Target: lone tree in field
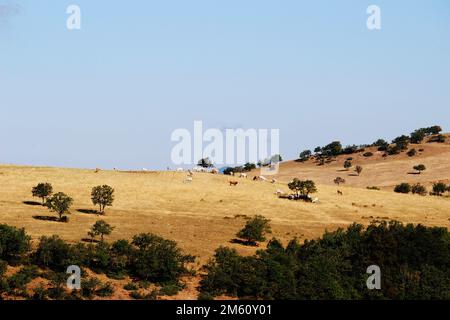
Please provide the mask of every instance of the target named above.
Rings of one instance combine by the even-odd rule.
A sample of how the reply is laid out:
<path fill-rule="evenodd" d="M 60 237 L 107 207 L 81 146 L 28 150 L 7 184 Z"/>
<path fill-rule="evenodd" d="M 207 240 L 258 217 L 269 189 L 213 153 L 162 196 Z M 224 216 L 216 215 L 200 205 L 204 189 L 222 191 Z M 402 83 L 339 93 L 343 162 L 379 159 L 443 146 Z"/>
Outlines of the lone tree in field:
<path fill-rule="evenodd" d="M 352 168 L 352 164 L 350 160 L 346 160 L 344 163 L 344 168 L 348 170 L 351 166 Z"/>
<path fill-rule="evenodd" d="M 48 199 L 47 200 L 45 204 L 51 211 L 55 211 L 59 216 L 59 220 L 63 222 L 63 215 L 68 213 L 71 206 L 73 202 L 73 199 L 65 194 L 61 192 L 58 192 Z"/>
<path fill-rule="evenodd" d="M 103 185 L 101 186 L 97 186 L 92 189 L 91 195 L 91 199 L 94 205 L 99 205 L 99 213 L 104 214 L 105 206 L 112 206 L 112 204 L 114 200 L 114 189 L 111 187 L 107 185 Z"/>
<path fill-rule="evenodd" d="M 246 224 L 243 229 L 239 231 L 236 235 L 238 237 L 245 240 L 248 245 L 257 245 L 257 242 L 265 241 L 265 233 L 271 233 L 271 229 L 269 224 L 269 220 L 264 217 L 260 215 L 256 215 L 252 219 L 248 220 Z"/>
<path fill-rule="evenodd" d="M 300 199 L 308 199 L 309 194 L 317 192 L 317 189 L 314 182 L 311 180 L 300 180 L 296 178 L 294 178 L 288 185 L 289 189 L 293 190 L 295 193 L 295 198 Z"/>
<path fill-rule="evenodd" d="M 203 158 L 198 161 L 198 166 L 200 166 L 204 168 L 210 168 L 214 166 L 214 165 L 211 160 L 207 157 L 208 158 Z"/>
<path fill-rule="evenodd" d="M 32 193 L 33 197 L 38 197 L 42 199 L 42 204 L 45 205 L 45 202 L 48 197 L 52 194 L 53 190 L 53 188 L 51 184 L 49 183 L 39 183 L 39 184 L 32 188 Z"/>
<path fill-rule="evenodd" d="M 358 177 L 360 175 L 363 169 L 363 167 L 359 165 L 358 164 L 355 168 L 356 173 L 357 171 Z"/>
<path fill-rule="evenodd" d="M 95 237 L 100 235 L 102 243 L 104 240 L 104 236 L 106 235 L 110 235 L 114 228 L 109 224 L 103 220 L 98 220 L 91 228 L 91 229 L 88 233 L 88 235 L 94 239 L 95 239 Z"/>
<path fill-rule="evenodd" d="M 417 171 L 418 171 L 419 175 L 422 171 L 426 170 L 426 169 L 425 165 L 421 164 L 417 165 L 412 168 Z"/>
<path fill-rule="evenodd" d="M 339 186 L 340 184 L 344 184 L 345 183 L 345 179 L 341 177 L 337 177 L 333 180 L 335 184 Z"/>

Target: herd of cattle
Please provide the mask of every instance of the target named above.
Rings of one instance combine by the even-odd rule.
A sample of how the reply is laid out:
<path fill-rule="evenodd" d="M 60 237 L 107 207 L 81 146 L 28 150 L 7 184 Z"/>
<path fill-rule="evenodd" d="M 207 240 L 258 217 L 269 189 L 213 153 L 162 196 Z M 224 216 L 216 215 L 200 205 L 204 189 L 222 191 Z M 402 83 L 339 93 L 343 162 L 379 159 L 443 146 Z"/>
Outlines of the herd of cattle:
<path fill-rule="evenodd" d="M 216 168 L 206 168 L 198 166 L 191 169 L 187 169 L 179 168 L 175 170 L 178 172 L 186 172 L 186 176 L 183 181 L 183 183 L 192 183 L 193 179 L 194 173 L 201 173 L 220 174 L 219 170 Z M 277 180 L 273 178 L 269 179 L 261 175 L 257 175 L 253 177 L 253 181 L 260 181 L 269 182 L 273 184 L 277 183 Z M 229 176 L 236 176 L 240 178 L 247 179 L 249 174 L 243 172 L 235 173 L 230 171 Z M 290 195 L 286 195 L 284 191 L 278 188 L 274 194 L 280 197 L 290 198 Z M 228 182 L 230 186 L 237 186 L 240 182 L 237 180 L 229 180 Z M 318 198 L 310 199 L 310 202 L 314 203 L 318 201 Z M 95 173 L 101 172 L 101 168 L 96 168 Z M 145 172 L 150 171 L 143 167 L 141 172 Z M 114 168 L 114 171 L 119 171 L 119 168 Z"/>

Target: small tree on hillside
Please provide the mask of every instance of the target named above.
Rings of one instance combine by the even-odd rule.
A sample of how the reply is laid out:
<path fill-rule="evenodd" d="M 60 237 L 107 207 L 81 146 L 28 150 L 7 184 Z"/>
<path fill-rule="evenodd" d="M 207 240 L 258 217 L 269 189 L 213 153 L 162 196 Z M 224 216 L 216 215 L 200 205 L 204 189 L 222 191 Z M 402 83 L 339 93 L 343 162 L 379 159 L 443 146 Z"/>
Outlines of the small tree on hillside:
<path fill-rule="evenodd" d="M 425 165 L 421 164 L 417 165 L 412 168 L 417 171 L 418 171 L 419 175 L 422 171 L 426 170 L 426 169 Z"/>
<path fill-rule="evenodd" d="M 358 177 L 360 175 L 363 169 L 363 167 L 359 165 L 358 164 L 355 168 L 356 173 L 357 171 Z"/>
<path fill-rule="evenodd" d="M 103 220 L 100 220 L 95 222 L 95 223 L 91 228 L 91 229 L 88 233 L 94 240 L 96 236 L 100 235 L 102 243 L 104 239 L 104 235 L 110 235 L 114 228 L 109 224 Z"/>
<path fill-rule="evenodd" d="M 248 220 L 244 228 L 237 233 L 236 236 L 242 239 L 246 240 L 247 244 L 252 245 L 256 245 L 257 242 L 265 241 L 265 233 L 271 233 L 271 229 L 269 224 L 269 220 L 264 217 L 260 215 L 256 215 L 252 219 Z"/>
<path fill-rule="evenodd" d="M 203 158 L 198 161 L 198 166 L 200 166 L 204 168 L 209 168 L 214 166 L 214 165 L 211 160 L 207 157 L 208 158 Z"/>
<path fill-rule="evenodd" d="M 351 166 L 352 168 L 352 164 L 350 160 L 346 160 L 344 163 L 344 168 L 348 170 Z"/>
<path fill-rule="evenodd" d="M 404 193 L 406 194 L 410 192 L 411 191 L 411 187 L 409 183 L 402 183 L 400 184 L 395 186 L 394 191 L 395 192 L 400 193 Z"/>
<path fill-rule="evenodd" d="M 419 183 L 416 184 L 415 184 L 411 187 L 411 191 L 413 194 L 426 195 L 427 191 L 425 186 L 424 186 Z"/>
<path fill-rule="evenodd" d="M 112 206 L 112 204 L 114 200 L 114 189 L 111 187 L 107 185 L 102 185 L 104 186 L 97 186 L 92 189 L 91 195 L 91 199 L 94 205 L 99 205 L 99 213 L 104 214 L 105 206 Z"/>
<path fill-rule="evenodd" d="M 295 193 L 295 197 L 298 199 L 307 199 L 310 193 L 314 193 L 317 192 L 317 189 L 314 182 L 311 180 L 300 180 L 296 178 L 294 178 L 288 185 L 289 189 L 293 190 Z"/>
<path fill-rule="evenodd" d="M 344 184 L 345 183 L 345 179 L 341 177 L 337 177 L 333 180 L 335 184 L 339 186 L 340 184 Z"/>
<path fill-rule="evenodd" d="M 439 183 L 434 183 L 433 186 L 432 190 L 433 190 L 431 194 L 434 195 L 440 196 L 447 191 L 448 191 L 448 189 L 445 183 L 441 182 L 437 182 Z"/>
<path fill-rule="evenodd" d="M 65 194 L 61 192 L 58 192 L 48 199 L 47 200 L 45 204 L 51 211 L 55 211 L 59 216 L 59 220 L 63 222 L 63 215 L 68 213 L 71 206 L 73 202 L 73 199 Z"/>
<path fill-rule="evenodd" d="M 34 197 L 38 197 L 42 199 L 42 204 L 45 205 L 45 202 L 48 197 L 52 194 L 53 190 L 53 188 L 51 184 L 49 183 L 39 183 L 39 184 L 32 188 L 32 196 Z"/>
<path fill-rule="evenodd" d="M 299 155 L 300 162 L 301 161 L 307 161 L 310 157 L 312 154 L 311 150 L 306 150 L 302 151 Z"/>

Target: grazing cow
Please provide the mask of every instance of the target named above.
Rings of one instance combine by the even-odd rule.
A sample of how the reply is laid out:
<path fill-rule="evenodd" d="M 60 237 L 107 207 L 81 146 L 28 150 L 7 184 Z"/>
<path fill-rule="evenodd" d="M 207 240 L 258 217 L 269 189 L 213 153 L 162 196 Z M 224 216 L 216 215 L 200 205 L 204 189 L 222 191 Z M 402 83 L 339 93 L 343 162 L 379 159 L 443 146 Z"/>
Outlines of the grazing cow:
<path fill-rule="evenodd" d="M 185 183 L 192 183 L 193 179 L 192 177 L 186 177 L 186 179 L 182 182 Z"/>
<path fill-rule="evenodd" d="M 271 179 L 271 183 L 273 184 L 277 182 L 277 180 L 275 179 Z"/>
<path fill-rule="evenodd" d="M 337 190 L 337 194 L 339 195 L 343 195 L 343 192 L 339 190 Z"/>
<path fill-rule="evenodd" d="M 237 186 L 238 185 L 238 181 L 229 181 L 230 186 Z"/>
<path fill-rule="evenodd" d="M 239 177 L 242 178 L 247 178 L 247 174 L 245 173 L 240 173 Z"/>
<path fill-rule="evenodd" d="M 234 176 L 234 172 L 230 171 L 229 174 L 229 175 Z"/>

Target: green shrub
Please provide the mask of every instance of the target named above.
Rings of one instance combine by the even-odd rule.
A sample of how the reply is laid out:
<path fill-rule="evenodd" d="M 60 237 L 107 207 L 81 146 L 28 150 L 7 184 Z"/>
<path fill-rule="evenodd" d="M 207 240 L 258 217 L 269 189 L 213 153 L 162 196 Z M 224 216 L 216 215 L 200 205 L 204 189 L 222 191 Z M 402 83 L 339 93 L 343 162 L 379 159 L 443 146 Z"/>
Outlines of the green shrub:
<path fill-rule="evenodd" d="M 12 289 L 16 289 L 23 290 L 28 283 L 39 276 L 38 268 L 35 266 L 26 266 L 24 267 L 23 267 L 17 272 L 8 279 L 8 283 L 10 288 Z"/>
<path fill-rule="evenodd" d="M 450 241 L 450 234 L 446 228 L 406 225 L 394 222 L 374 222 L 366 228 L 358 224 L 353 224 L 345 230 L 340 229 L 334 232 L 324 234 L 322 238 L 300 244 L 294 239 L 284 248 L 278 240 L 272 240 L 265 250 L 260 250 L 253 256 L 239 256 L 236 250 L 222 247 L 217 249 L 213 258 L 204 267 L 205 273 L 200 283 L 200 296 L 212 297 L 224 294 L 241 298 L 262 299 L 392 299 L 441 299 L 446 300 L 450 298 Z M 373 264 L 378 265 L 382 269 L 381 290 L 368 290 L 366 286 L 367 275 L 366 268 Z"/>
<path fill-rule="evenodd" d="M 447 187 L 445 183 L 441 182 L 436 182 L 438 183 L 434 183 L 432 189 L 432 195 L 435 195 L 440 196 L 447 191 Z"/>
<path fill-rule="evenodd" d="M 411 157 L 415 156 L 417 153 L 416 149 L 413 148 L 411 149 L 407 152 L 407 154 L 410 158 Z"/>
<path fill-rule="evenodd" d="M 373 152 L 372 152 L 368 151 L 370 152 L 366 152 L 362 155 L 365 157 L 372 157 L 373 156 Z"/>
<path fill-rule="evenodd" d="M 411 191 L 413 194 L 426 195 L 427 191 L 425 186 L 424 186 L 419 183 L 416 184 L 415 184 L 411 187 Z"/>
<path fill-rule="evenodd" d="M 130 263 L 130 271 L 132 275 L 144 280 L 148 280 L 157 283 L 161 283 L 174 282 L 178 281 L 179 277 L 187 273 L 186 264 L 195 260 L 194 256 L 188 255 L 184 255 L 177 246 L 176 242 L 162 238 L 153 234 L 147 233 L 134 236 L 132 243 L 137 249 L 133 253 L 132 260 Z"/>
<path fill-rule="evenodd" d="M 406 194 L 410 192 L 411 191 L 411 187 L 409 183 L 402 183 L 400 184 L 395 186 L 394 191 L 395 192 L 400 193 L 404 193 Z"/>
<path fill-rule="evenodd" d="M 65 272 L 68 266 L 73 265 L 80 265 L 79 257 L 75 250 L 72 249 L 71 246 L 54 234 L 53 236 L 49 237 L 44 236 L 40 238 L 40 241 L 36 250 L 33 256 L 33 261 L 39 266 L 49 268 L 57 272 Z"/>
<path fill-rule="evenodd" d="M 24 258 L 31 248 L 31 237 L 27 235 L 24 229 L 20 229 L 3 224 L 0 224 L 0 259 L 13 264 L 17 263 Z"/>
<path fill-rule="evenodd" d="M 133 291 L 138 289 L 139 288 L 137 284 L 130 282 L 131 283 L 127 283 L 124 287 L 125 290 L 129 291 Z"/>
<path fill-rule="evenodd" d="M 175 295 L 186 286 L 179 284 L 181 283 L 168 283 L 166 284 L 165 284 L 159 289 L 158 294 L 162 296 L 171 296 Z"/>

